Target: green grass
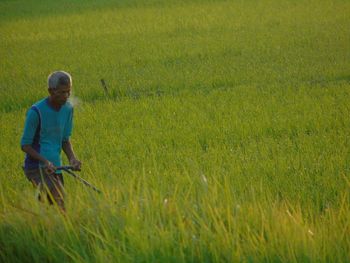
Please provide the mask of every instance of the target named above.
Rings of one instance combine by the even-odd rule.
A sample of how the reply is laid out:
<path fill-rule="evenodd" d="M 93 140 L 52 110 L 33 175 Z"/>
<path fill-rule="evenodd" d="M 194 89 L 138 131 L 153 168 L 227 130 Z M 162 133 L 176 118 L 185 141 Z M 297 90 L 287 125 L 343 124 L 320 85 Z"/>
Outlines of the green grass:
<path fill-rule="evenodd" d="M 0 1 L 0 169 L 0 262 L 204 262 L 346 262 L 350 260 L 350 108 L 348 104 L 350 97 L 350 4 L 346 1 L 157 1 L 64 1 L 60 4 L 53 1 Z M 64 218 L 53 208 L 38 204 L 34 199 L 34 191 L 20 169 L 23 157 L 19 146 L 26 109 L 33 103 L 46 95 L 46 79 L 49 73 L 60 68 L 72 73 L 74 94 L 78 100 L 75 111 L 74 148 L 84 165 L 81 175 L 103 191 L 103 195 L 95 194 L 70 177 L 65 177 L 68 216 Z M 109 91 L 107 96 L 100 85 L 100 78 L 106 79 Z"/>

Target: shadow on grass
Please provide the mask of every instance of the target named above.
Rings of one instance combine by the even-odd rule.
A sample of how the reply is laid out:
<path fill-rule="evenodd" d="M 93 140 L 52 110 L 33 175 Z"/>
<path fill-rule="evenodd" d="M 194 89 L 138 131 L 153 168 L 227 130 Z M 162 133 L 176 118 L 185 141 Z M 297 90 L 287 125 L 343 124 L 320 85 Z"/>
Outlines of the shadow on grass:
<path fill-rule="evenodd" d="M 105 9 L 115 9 L 146 7 L 156 7 L 163 8 L 161 7 L 183 5 L 193 3 L 214 2 L 209 0 L 135 0 L 120 0 L 116 1 L 110 0 L 101 0 L 97 1 L 91 0 L 78 0 L 72 1 L 68 0 L 58 1 L 41 1 L 37 0 L 21 1 L 12 1 L 7 0 L 0 2 L 0 21 L 11 21 L 21 19 L 25 19 L 41 17 L 56 16 L 81 13 L 88 11 L 93 11 Z M 216 0 L 214 1 L 221 2 L 225 0 Z"/>

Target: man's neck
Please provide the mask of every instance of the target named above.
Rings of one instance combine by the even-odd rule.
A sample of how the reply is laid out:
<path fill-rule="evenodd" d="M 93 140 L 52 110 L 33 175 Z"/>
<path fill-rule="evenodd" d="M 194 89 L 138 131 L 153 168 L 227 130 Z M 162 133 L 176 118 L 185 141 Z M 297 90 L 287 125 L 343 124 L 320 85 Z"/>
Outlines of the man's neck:
<path fill-rule="evenodd" d="M 59 104 L 53 100 L 51 96 L 48 97 L 48 102 L 52 108 L 56 109 L 54 110 L 58 110 L 60 109 L 62 105 Z"/>

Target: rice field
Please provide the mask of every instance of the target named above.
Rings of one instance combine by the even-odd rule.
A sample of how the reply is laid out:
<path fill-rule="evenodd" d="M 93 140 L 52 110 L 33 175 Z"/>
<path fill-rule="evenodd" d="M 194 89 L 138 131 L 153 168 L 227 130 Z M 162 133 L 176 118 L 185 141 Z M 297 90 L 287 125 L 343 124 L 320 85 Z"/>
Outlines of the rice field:
<path fill-rule="evenodd" d="M 201 0 L 57 1 L 0 1 L 0 262 L 349 262 L 350 256 L 350 2 L 341 0 L 301 1 L 254 0 L 240 1 Z M 103 194 L 97 194 L 68 175 L 65 179 L 67 215 L 63 216 L 56 207 L 35 201 L 35 191 L 25 177 L 21 168 L 24 156 L 20 146 L 26 110 L 34 103 L 47 95 L 47 76 L 56 69 L 70 72 L 73 78 L 74 127 L 72 141 L 76 153 L 83 163 L 81 176 L 102 190 Z M 105 79 L 107 91 L 101 86 L 101 79 Z"/>

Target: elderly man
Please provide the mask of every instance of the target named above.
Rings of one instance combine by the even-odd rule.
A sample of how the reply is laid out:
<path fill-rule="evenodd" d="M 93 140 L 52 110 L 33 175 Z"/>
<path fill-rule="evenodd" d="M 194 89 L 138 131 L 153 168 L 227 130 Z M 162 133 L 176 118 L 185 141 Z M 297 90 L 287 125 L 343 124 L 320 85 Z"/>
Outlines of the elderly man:
<path fill-rule="evenodd" d="M 55 201 L 62 211 L 65 211 L 64 200 L 63 177 L 60 170 L 56 170 L 56 166 L 61 166 L 61 159 L 60 154 L 62 148 L 65 153 L 70 163 L 76 171 L 81 169 L 81 163 L 76 157 L 69 139 L 72 131 L 73 111 L 73 106 L 67 101 L 70 95 L 72 83 L 71 76 L 66 72 L 60 70 L 49 75 L 48 80 L 48 88 L 49 96 L 35 103 L 27 112 L 23 135 L 21 141 L 21 148 L 26 154 L 24 166 L 24 171 L 27 178 L 32 182 L 35 187 L 39 188 L 41 192 L 46 192 L 48 199 L 51 205 Z M 38 200 L 42 200 L 40 194 Z"/>

